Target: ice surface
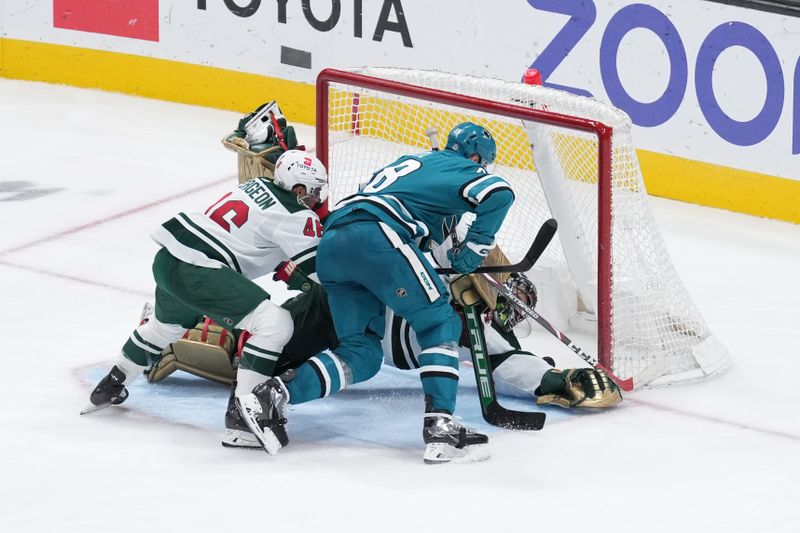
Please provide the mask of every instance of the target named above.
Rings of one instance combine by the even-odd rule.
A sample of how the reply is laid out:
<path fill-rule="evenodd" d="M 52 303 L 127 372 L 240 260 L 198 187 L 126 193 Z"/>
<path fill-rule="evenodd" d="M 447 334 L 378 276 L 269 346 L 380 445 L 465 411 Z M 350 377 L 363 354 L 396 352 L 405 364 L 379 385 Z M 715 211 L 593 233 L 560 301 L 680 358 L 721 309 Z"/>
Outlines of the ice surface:
<path fill-rule="evenodd" d="M 376 379 L 328 399 L 295 408 L 290 414 L 290 446 L 273 458 L 259 451 L 230 450 L 219 446 L 226 388 L 179 374 L 160 386 L 137 381 L 126 404 L 79 418 L 91 388 L 133 328 L 144 300 L 152 298 L 150 229 L 180 210 L 212 203 L 235 182 L 235 155 L 221 147 L 220 138 L 235 127 L 239 114 L 67 87 L 0 79 L 0 279 L 3 369 L 0 373 L 0 532 L 81 531 L 372 531 L 558 531 L 800 531 L 800 430 L 797 344 L 800 339 L 800 226 L 657 199 L 652 204 L 677 268 L 714 333 L 732 350 L 733 368 L 709 383 L 632 393 L 620 407 L 603 413 L 577 414 L 551 409 L 545 430 L 529 433 L 490 429 L 493 456 L 487 463 L 428 467 L 421 460 L 420 388 L 415 375 L 386 368 Z M 482 427 L 470 369 L 463 369 L 459 411 L 468 423 Z M 528 349 L 554 356 L 561 366 L 576 365 L 575 356 L 544 335 L 526 339 Z M 313 146 L 313 129 L 299 127 L 300 141 Z M 510 406 L 533 408 L 529 402 L 507 399 Z"/>

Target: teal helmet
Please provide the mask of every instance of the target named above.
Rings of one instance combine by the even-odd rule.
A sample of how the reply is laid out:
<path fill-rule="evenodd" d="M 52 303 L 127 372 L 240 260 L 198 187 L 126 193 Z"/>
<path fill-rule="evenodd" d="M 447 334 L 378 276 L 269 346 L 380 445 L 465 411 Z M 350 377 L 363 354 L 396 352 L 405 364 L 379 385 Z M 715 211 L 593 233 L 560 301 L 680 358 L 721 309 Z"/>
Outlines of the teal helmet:
<path fill-rule="evenodd" d="M 456 152 L 468 158 L 473 154 L 478 154 L 481 160 L 480 164 L 485 167 L 494 162 L 496 155 L 496 144 L 490 132 L 483 127 L 471 122 L 464 122 L 454 127 L 448 135 L 447 143 L 445 148 Z"/>

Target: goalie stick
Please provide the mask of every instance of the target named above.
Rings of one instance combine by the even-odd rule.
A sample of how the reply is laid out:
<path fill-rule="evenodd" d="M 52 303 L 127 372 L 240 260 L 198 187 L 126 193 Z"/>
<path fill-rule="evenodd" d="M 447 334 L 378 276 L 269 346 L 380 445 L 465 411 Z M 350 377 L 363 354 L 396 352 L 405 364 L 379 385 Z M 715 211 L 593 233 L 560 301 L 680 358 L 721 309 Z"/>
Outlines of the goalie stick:
<path fill-rule="evenodd" d="M 563 333 L 552 326 L 552 324 L 528 306 L 517 297 L 507 287 L 490 276 L 486 274 L 481 274 L 482 278 L 501 294 L 513 305 L 520 311 L 532 318 L 546 330 L 564 344 L 572 351 L 593 367 L 603 370 L 610 378 L 614 380 L 621 389 L 627 391 L 633 390 L 633 378 L 622 379 L 615 376 L 611 371 L 600 364 L 597 358 L 588 354 Z"/>

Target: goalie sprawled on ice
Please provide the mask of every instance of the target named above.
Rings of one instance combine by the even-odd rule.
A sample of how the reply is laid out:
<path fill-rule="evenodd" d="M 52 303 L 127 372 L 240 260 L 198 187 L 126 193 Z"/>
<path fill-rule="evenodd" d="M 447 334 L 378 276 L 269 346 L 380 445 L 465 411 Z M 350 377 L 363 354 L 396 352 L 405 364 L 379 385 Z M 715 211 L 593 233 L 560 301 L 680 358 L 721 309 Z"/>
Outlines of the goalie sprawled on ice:
<path fill-rule="evenodd" d="M 601 408 L 613 406 L 621 400 L 621 394 L 615 384 L 602 371 L 591 368 L 557 369 L 550 357 L 540 357 L 521 349 L 513 329 L 524 317 L 499 295 L 496 305 L 490 308 L 488 302 L 481 304 L 487 351 L 497 391 L 502 394 L 533 398 L 538 405 L 552 404 L 567 408 Z M 161 381 L 178 369 L 220 383 L 235 383 L 237 360 L 237 346 L 243 345 L 247 332 L 229 332 L 205 319 L 189 332 L 185 339 L 171 345 L 147 372 L 149 382 Z M 310 291 L 287 300 L 282 306 L 292 314 L 294 333 L 282 352 L 275 370 L 284 380 L 291 379 L 292 369 L 327 349 L 335 349 L 338 342 L 323 288 L 315 283 Z M 385 334 L 383 339 L 384 363 L 402 369 L 420 368 L 418 357 L 421 350 L 413 330 L 407 322 L 387 309 Z M 222 444 L 231 447 L 261 447 L 237 413 L 232 396 L 225 417 L 226 433 Z M 508 278 L 506 285 L 533 308 L 537 299 L 535 287 L 524 275 L 516 274 Z M 470 360 L 470 345 L 465 332 L 460 342 L 459 356 L 463 360 Z M 474 282 L 467 277 L 460 277 L 454 283 L 459 294 Z M 454 301 L 455 309 L 463 316 L 460 305 Z"/>
<path fill-rule="evenodd" d="M 278 136 L 281 154 L 274 164 L 274 183 L 263 176 L 247 181 L 202 212 L 181 213 L 164 223 L 152 235 L 162 247 L 154 261 L 156 288 L 155 317 L 141 324 L 129 338 L 111 371 L 97 384 L 82 415 L 127 399 L 127 385 L 150 363 L 149 379 L 159 380 L 177 367 L 219 381 L 233 381 L 232 401 L 226 412 L 227 446 L 260 446 L 272 455 L 288 443 L 282 407 L 318 399 L 375 375 L 385 354 L 396 366 L 420 368 L 426 403 L 423 433 L 426 463 L 460 462 L 488 457 L 487 436 L 465 428 L 453 416 L 458 376 L 460 319 L 450 306 L 445 284 L 433 273 L 433 264 L 418 246 L 424 228 L 432 228 L 429 241 L 442 244 L 446 239 L 445 228 L 468 213 L 475 215 L 465 239 L 445 253 L 450 266 L 459 273 L 474 272 L 494 246 L 494 236 L 514 198 L 507 183 L 484 168 L 495 159 L 496 147 L 490 132 L 476 124 L 464 123 L 452 128 L 445 151 L 406 156 L 375 174 L 344 210 L 334 211 L 321 231 L 328 177 L 320 161 L 309 154 L 293 149 Z M 498 312 L 493 302 L 484 309 L 494 327 L 489 329 L 489 353 L 496 361 L 476 368 L 494 367 L 499 385 L 537 396 L 537 402 L 596 408 L 615 404 L 622 396 L 604 373 L 593 369 L 558 370 L 521 349 L 509 329 L 508 313 Z M 304 292 L 279 308 L 253 280 L 271 271 L 290 288 Z M 178 339 L 205 315 L 230 328 L 218 331 L 219 350 L 208 344 L 210 326 L 189 333 L 199 335 L 200 342 L 185 347 Z M 480 301 L 462 299 L 473 347 L 485 328 L 474 318 Z M 257 124 L 272 124 L 274 136 L 284 129 L 271 105 Z M 389 198 L 408 220 L 389 217 L 380 209 Z M 237 335 L 242 354 L 237 362 L 233 357 L 232 329 L 248 331 Z M 321 287 L 312 281 L 315 251 L 319 250 Z M 402 319 L 386 312 L 384 305 L 396 310 L 421 333 L 415 337 Z M 422 202 L 420 194 L 435 182 L 443 190 Z M 533 306 L 533 291 L 522 281 L 519 285 Z M 508 414 L 493 398 L 492 412 Z M 358 298 L 347 296 L 352 285 L 358 293 Z M 405 185 L 393 195 L 399 177 Z M 519 306 L 519 299 L 510 292 L 504 293 Z M 446 206 L 429 200 L 446 198 Z M 460 285 L 458 296 L 471 292 Z M 369 277 L 370 291 L 362 285 Z"/>

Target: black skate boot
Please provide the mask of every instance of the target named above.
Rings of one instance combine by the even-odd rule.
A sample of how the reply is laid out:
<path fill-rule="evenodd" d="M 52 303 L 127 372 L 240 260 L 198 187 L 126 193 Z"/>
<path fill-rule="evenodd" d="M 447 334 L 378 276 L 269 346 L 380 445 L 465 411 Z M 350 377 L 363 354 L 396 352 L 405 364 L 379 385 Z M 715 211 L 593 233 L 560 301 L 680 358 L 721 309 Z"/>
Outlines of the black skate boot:
<path fill-rule="evenodd" d="M 237 409 L 241 417 L 264 449 L 268 454 L 276 454 L 280 449 L 288 444 L 288 437 L 285 429 L 286 419 L 283 414 L 283 410 L 288 401 L 288 392 L 280 378 L 272 378 L 254 387 L 252 393 L 235 399 Z"/>
<path fill-rule="evenodd" d="M 127 398 L 129 394 L 123 383 L 126 377 L 124 373 L 115 365 L 110 371 L 98 384 L 90 395 L 90 400 L 91 404 L 84 409 L 80 414 L 86 414 L 113 405 L 117 405 L 123 403 Z"/>
<path fill-rule="evenodd" d="M 238 448 L 261 449 L 261 445 L 240 415 L 235 403 L 235 398 L 236 380 L 231 385 L 231 390 L 227 407 L 225 414 L 225 424 L 226 432 L 222 439 L 222 445 L 225 447 Z"/>
<path fill-rule="evenodd" d="M 423 439 L 426 444 L 424 459 L 425 464 L 460 463 L 481 461 L 489 458 L 488 437 L 485 435 L 464 427 L 459 420 L 446 411 L 442 410 L 429 410 L 425 415 L 423 431 Z"/>

